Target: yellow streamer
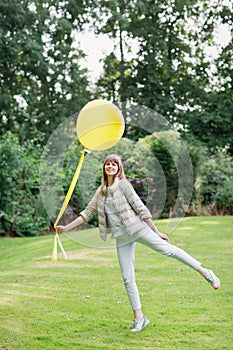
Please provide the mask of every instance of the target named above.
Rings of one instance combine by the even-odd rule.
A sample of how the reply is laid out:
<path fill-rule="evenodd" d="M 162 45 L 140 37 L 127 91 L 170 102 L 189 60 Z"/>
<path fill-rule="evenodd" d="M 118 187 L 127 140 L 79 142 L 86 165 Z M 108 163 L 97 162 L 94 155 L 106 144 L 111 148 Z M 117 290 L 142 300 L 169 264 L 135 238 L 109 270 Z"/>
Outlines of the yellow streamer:
<path fill-rule="evenodd" d="M 84 150 L 80 153 L 82 153 L 75 173 L 72 180 L 68 191 L 65 198 L 62 206 L 56 220 L 54 224 L 54 225 L 55 230 L 58 223 L 63 215 L 66 209 L 71 197 L 77 182 L 81 169 L 85 154 L 86 151 Z"/>
<path fill-rule="evenodd" d="M 87 150 L 83 150 L 76 170 L 67 193 L 62 206 L 55 222 L 54 225 L 56 232 L 54 239 L 54 245 L 52 255 L 52 260 L 53 262 L 57 262 L 57 245 L 59 242 L 59 245 L 65 258 L 66 260 L 67 258 L 67 257 L 64 249 L 62 245 L 57 232 L 56 227 L 58 223 L 62 217 L 66 209 L 71 197 L 77 182 L 81 169 L 84 158 L 86 152 L 88 152 Z"/>
<path fill-rule="evenodd" d="M 54 246 L 52 254 L 52 260 L 53 262 L 57 262 L 57 247 L 58 235 L 57 232 L 54 238 Z"/>

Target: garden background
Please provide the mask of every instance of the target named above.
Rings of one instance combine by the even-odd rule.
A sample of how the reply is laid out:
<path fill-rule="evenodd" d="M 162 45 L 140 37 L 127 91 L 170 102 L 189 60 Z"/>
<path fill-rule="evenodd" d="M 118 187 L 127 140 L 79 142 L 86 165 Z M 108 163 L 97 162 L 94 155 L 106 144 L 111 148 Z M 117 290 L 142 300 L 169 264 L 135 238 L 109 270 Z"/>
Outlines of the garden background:
<path fill-rule="evenodd" d="M 160 349 L 166 350 L 208 349 L 232 349 L 232 279 L 233 141 L 232 22 L 233 14 L 231 1 L 135 0 L 93 0 L 18 0 L 0 1 L 0 156 L 0 252 L 0 322 L 0 348 L 14 350 L 47 349 Z M 169 235 L 171 241 L 191 253 L 205 265 L 211 267 L 221 279 L 221 289 L 216 292 L 196 274 L 191 274 L 188 268 L 138 246 L 136 253 L 136 273 L 146 314 L 151 321 L 149 328 L 135 336 L 130 333 L 131 312 L 121 279 L 115 250 L 110 247 L 103 249 L 79 243 L 79 239 L 69 239 L 65 235 L 60 236 L 68 257 L 66 261 L 59 252 L 57 264 L 51 261 L 54 234 L 53 223 L 54 217 L 49 217 L 42 203 L 40 169 L 43 155 L 53 133 L 88 102 L 96 98 L 106 99 L 121 107 L 126 121 L 126 127 L 123 138 L 114 150 L 122 155 L 127 175 L 138 193 L 151 210 L 160 232 L 165 232 L 171 216 L 180 216 L 174 210 L 179 184 L 175 158 L 183 155 L 179 153 L 181 141 L 185 146 L 192 162 L 193 173 L 192 198 L 186 209 L 186 216 Z M 93 174 L 105 156 L 104 152 L 94 152 L 86 157 L 81 175 L 63 220 L 68 220 L 83 208 L 100 182 L 101 170 Z M 103 51 L 102 68 L 100 75 L 93 74 L 93 66 L 85 64 L 93 60 L 81 48 L 81 42 L 87 33 L 99 38 L 108 37 L 112 44 L 112 51 Z M 59 195 L 62 202 L 75 170 L 82 147 L 77 139 L 65 155 L 61 177 L 63 188 Z M 172 127 L 151 132 L 135 125 L 143 125 L 146 115 L 140 114 L 140 124 L 137 115 L 130 113 L 129 106 L 142 106 L 168 121 Z M 155 158 L 160 165 L 166 181 L 165 199 L 162 213 L 157 217 L 155 203 L 160 202 L 161 190 L 160 181 L 152 166 Z M 73 236 L 98 237 L 98 229 L 84 227 Z M 53 186 L 54 163 L 46 171 L 46 179 Z M 91 186 L 85 186 L 85 180 L 95 176 Z M 229 40 L 219 40 L 223 31 Z M 95 227 L 98 223 L 94 217 L 91 223 Z"/>

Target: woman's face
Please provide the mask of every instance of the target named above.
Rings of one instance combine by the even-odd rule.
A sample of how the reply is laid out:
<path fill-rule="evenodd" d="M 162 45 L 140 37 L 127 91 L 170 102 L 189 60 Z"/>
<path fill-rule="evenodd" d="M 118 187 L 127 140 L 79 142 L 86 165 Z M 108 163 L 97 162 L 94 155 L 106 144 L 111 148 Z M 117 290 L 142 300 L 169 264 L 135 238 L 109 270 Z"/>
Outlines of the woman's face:
<path fill-rule="evenodd" d="M 104 170 L 107 176 L 115 176 L 118 172 L 119 169 L 118 166 L 117 162 L 113 160 L 110 160 L 106 162 L 104 166 Z"/>

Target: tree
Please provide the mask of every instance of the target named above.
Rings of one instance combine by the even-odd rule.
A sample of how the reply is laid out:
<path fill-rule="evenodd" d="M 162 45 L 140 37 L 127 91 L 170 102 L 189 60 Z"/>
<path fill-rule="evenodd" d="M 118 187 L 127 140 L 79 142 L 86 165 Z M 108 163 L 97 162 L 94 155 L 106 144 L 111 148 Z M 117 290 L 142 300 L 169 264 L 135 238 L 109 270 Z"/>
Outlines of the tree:
<path fill-rule="evenodd" d="M 84 57 L 83 53 L 73 47 L 73 30 L 82 28 L 87 9 L 81 0 L 78 4 L 72 0 L 65 2 L 50 0 L 45 2 L 41 1 L 14 0 L 9 2 L 0 1 L 0 58 L 0 89 L 1 93 L 0 104 L 2 122 L 0 131 L 2 135 L 9 129 L 19 134 L 23 140 L 40 132 L 47 134 L 65 118 L 79 110 L 89 99 L 88 82 L 85 69 L 80 69 L 80 59 Z"/>
<path fill-rule="evenodd" d="M 105 72 L 97 84 L 102 86 L 101 93 L 112 98 L 114 91 L 114 98 L 124 102 L 132 101 L 150 108 L 156 111 L 169 120 L 184 137 L 189 133 L 206 143 L 212 152 L 216 149 L 216 137 L 219 129 L 223 136 L 220 139 L 219 147 L 231 147 L 232 139 L 224 125 L 228 125 L 232 120 L 232 90 L 229 86 L 229 72 L 231 74 L 231 68 L 226 68 L 231 57 L 230 44 L 228 48 L 223 49 L 219 58 L 214 63 L 209 60 L 205 50 L 207 46 L 214 45 L 214 34 L 215 28 L 223 23 L 231 24 L 232 11 L 229 6 L 223 4 L 218 0 L 211 2 L 205 0 L 195 1 L 142 1 L 126 1 L 108 2 L 102 1 L 98 2 L 103 6 L 107 21 L 97 27 L 99 32 L 108 33 L 115 41 L 116 47 L 114 51 L 105 61 Z M 127 42 L 130 38 L 134 39 L 139 46 L 138 53 L 135 57 L 127 62 L 127 47 L 125 43 L 124 60 L 121 56 L 116 58 L 116 48 L 123 48 L 122 41 Z M 223 87 L 222 81 L 227 82 L 228 87 Z M 131 136 L 135 137 L 134 131 Z M 215 67 L 215 74 L 212 73 Z"/>
<path fill-rule="evenodd" d="M 125 84 L 126 76 L 129 75 L 131 62 L 125 58 L 131 49 L 129 41 L 131 33 L 129 29 L 130 21 L 130 12 L 133 5 L 133 1 L 118 0 L 109 2 L 105 1 L 95 1 L 100 5 L 102 16 L 98 17 L 94 13 L 95 23 L 94 27 L 97 34 L 102 33 L 108 34 L 112 39 L 114 43 L 114 51 L 104 59 L 104 72 L 97 83 L 97 96 L 100 94 L 112 99 L 116 102 L 122 101 L 126 101 L 128 96 L 127 87 Z M 118 51 L 119 55 L 116 55 L 116 51 Z"/>
<path fill-rule="evenodd" d="M 232 157 L 233 153 L 233 140 L 231 127 L 229 126 L 233 124 L 233 69 L 232 62 L 233 48 L 233 41 L 232 40 L 224 47 L 219 47 L 219 55 L 215 60 L 212 66 L 211 78 L 208 84 L 209 88 L 205 95 L 205 99 L 202 104 L 204 106 L 199 110 L 194 111 L 193 116 L 191 115 L 189 119 L 190 128 L 193 134 L 210 147 L 208 148 L 212 153 L 217 152 L 218 154 L 219 149 L 225 149 Z M 221 16 L 222 24 L 230 29 L 231 29 L 231 38 L 233 33 L 233 12 L 228 8 L 226 7 L 222 9 Z"/>

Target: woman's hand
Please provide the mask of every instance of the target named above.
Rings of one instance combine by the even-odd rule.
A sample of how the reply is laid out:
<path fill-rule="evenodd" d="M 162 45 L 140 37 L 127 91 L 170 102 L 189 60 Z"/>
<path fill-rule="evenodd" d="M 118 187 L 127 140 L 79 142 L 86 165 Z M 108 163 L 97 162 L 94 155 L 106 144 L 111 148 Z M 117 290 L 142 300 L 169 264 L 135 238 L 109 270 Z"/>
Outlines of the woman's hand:
<path fill-rule="evenodd" d="M 80 216 L 73 221 L 65 226 L 59 225 L 60 226 L 56 226 L 56 230 L 58 233 L 67 232 L 68 232 L 74 229 L 78 226 L 82 224 L 85 221 L 83 217 L 81 216 Z"/>
<path fill-rule="evenodd" d="M 66 227 L 64 226 L 56 226 L 56 231 L 57 233 L 61 233 L 66 232 Z"/>
<path fill-rule="evenodd" d="M 170 241 L 167 235 L 159 232 L 157 232 L 157 235 L 161 238 L 169 243 Z"/>
<path fill-rule="evenodd" d="M 159 237 L 168 242 L 170 242 L 170 241 L 167 235 L 164 234 L 159 232 L 157 228 L 154 224 L 154 223 L 151 218 L 145 218 L 144 220 L 148 225 Z"/>

